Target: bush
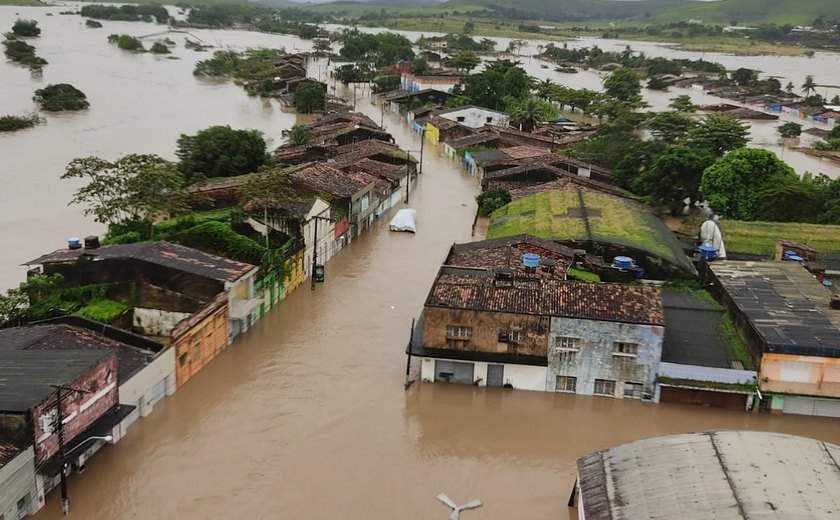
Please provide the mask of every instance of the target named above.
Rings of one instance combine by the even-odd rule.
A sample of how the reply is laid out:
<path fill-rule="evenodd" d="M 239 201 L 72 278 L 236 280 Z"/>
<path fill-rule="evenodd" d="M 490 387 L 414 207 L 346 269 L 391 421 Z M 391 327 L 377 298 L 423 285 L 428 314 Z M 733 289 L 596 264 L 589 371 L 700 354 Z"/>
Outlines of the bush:
<path fill-rule="evenodd" d="M 188 247 L 192 247 L 213 254 L 255 265 L 261 265 L 267 249 L 259 243 L 234 231 L 229 224 L 211 220 L 170 237 L 171 240 Z"/>
<path fill-rule="evenodd" d="M 150 52 L 156 54 L 170 54 L 171 52 L 167 45 L 165 43 L 158 41 L 153 44 L 150 49 Z"/>
<path fill-rule="evenodd" d="M 479 213 L 484 216 L 488 215 L 511 202 L 511 197 L 508 191 L 501 189 L 490 189 L 476 197 L 479 208 Z"/>
<path fill-rule="evenodd" d="M 178 139 L 176 154 L 180 160 L 179 169 L 188 181 L 197 173 L 203 173 L 207 178 L 233 176 L 255 172 L 270 159 L 266 153 L 266 144 L 261 132 L 254 130 L 235 130 L 228 126 L 214 126 L 198 132 L 195 136 L 183 135 Z"/>
<path fill-rule="evenodd" d="M 116 43 L 120 49 L 132 51 L 143 51 L 145 50 L 141 41 L 134 37 L 129 35 L 119 35 L 113 34 L 108 37 L 108 41 L 111 43 Z"/>
<path fill-rule="evenodd" d="M 34 20 L 17 19 L 12 28 L 13 34 L 17 36 L 39 36 L 41 32 L 41 29 L 37 27 L 38 22 Z"/>
<path fill-rule="evenodd" d="M 0 132 L 11 132 L 32 127 L 45 121 L 43 118 L 33 114 L 28 116 L 13 116 L 9 115 L 0 117 Z"/>
<path fill-rule="evenodd" d="M 111 323 L 118 318 L 131 307 L 128 303 L 107 299 L 96 299 L 78 310 L 75 314 L 82 317 L 107 324 Z"/>
<path fill-rule="evenodd" d="M 297 87 L 294 93 L 294 104 L 297 111 L 301 113 L 309 113 L 324 110 L 326 99 L 326 94 L 322 85 L 318 83 L 308 82 Z"/>
<path fill-rule="evenodd" d="M 33 100 L 40 104 L 41 108 L 48 111 L 72 111 L 86 109 L 89 107 L 89 103 L 86 99 L 86 95 L 81 91 L 69 84 L 52 84 L 42 89 L 36 90 Z"/>
<path fill-rule="evenodd" d="M 35 47 L 28 44 L 22 41 L 14 39 L 8 39 L 2 42 L 5 47 L 4 53 L 6 57 L 15 62 L 30 66 L 30 67 L 41 66 L 47 64 L 46 60 L 40 57 L 35 54 Z"/>

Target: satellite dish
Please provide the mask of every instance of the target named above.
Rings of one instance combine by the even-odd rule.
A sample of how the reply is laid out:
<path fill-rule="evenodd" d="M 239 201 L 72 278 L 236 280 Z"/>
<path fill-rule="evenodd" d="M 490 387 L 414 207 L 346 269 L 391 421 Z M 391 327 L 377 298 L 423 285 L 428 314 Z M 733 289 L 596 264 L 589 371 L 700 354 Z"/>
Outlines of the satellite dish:
<path fill-rule="evenodd" d="M 475 509 L 483 505 L 481 500 L 476 499 L 459 506 L 454 503 L 444 492 L 435 497 L 441 502 L 450 508 L 452 512 L 448 518 L 450 520 L 460 520 L 460 512 L 468 510 Z"/>

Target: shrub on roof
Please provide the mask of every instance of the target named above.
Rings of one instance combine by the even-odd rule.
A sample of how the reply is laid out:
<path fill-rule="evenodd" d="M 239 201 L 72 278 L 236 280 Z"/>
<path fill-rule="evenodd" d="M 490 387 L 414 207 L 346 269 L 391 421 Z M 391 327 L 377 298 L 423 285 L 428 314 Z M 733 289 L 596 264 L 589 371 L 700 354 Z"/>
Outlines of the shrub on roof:
<path fill-rule="evenodd" d="M 171 236 L 169 239 L 180 244 L 231 259 L 260 266 L 266 253 L 266 248 L 261 244 L 249 238 L 235 232 L 228 223 L 217 221 L 208 221 Z"/>

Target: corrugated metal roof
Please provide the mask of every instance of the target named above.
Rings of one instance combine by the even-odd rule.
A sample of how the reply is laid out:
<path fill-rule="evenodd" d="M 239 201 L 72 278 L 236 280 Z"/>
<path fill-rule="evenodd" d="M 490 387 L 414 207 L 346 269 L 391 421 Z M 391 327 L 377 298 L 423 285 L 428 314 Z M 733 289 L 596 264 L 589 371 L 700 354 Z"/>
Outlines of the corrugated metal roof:
<path fill-rule="evenodd" d="M 721 431 L 672 435 L 637 441 L 587 455 L 577 460 L 583 514 L 587 520 L 688 519 L 695 520 L 833 519 L 840 517 L 840 446 L 817 440 L 777 433 L 748 431 Z"/>

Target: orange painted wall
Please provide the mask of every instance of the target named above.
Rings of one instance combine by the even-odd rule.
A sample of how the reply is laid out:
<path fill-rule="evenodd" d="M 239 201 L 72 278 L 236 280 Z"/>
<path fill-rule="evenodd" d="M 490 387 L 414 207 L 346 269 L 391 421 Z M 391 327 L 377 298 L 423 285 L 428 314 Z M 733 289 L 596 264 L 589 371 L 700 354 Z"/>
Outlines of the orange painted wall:
<path fill-rule="evenodd" d="M 176 339 L 175 343 L 176 355 L 176 386 L 180 387 L 184 384 L 222 351 L 226 347 L 228 332 L 227 328 L 228 314 L 228 305 L 222 305 L 219 309 L 211 313 L 186 332 Z"/>
<path fill-rule="evenodd" d="M 766 353 L 762 356 L 760 376 L 760 387 L 762 391 L 830 397 L 840 397 L 840 359 L 830 358 Z M 801 377 L 797 377 L 798 381 L 791 381 L 788 374 L 792 370 Z"/>

